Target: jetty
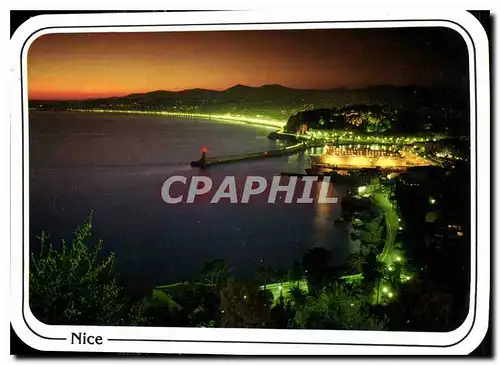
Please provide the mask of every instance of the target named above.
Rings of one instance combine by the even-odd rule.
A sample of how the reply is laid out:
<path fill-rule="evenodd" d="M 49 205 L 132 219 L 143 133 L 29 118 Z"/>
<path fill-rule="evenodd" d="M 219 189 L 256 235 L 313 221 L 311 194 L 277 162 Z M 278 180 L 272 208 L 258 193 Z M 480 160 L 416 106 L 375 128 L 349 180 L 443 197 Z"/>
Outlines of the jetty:
<path fill-rule="evenodd" d="M 285 147 L 280 149 L 258 152 L 242 154 L 221 156 L 208 158 L 206 155 L 208 150 L 204 147 L 201 151 L 201 157 L 199 160 L 191 161 L 190 164 L 193 167 L 206 168 L 213 165 L 231 163 L 248 160 L 251 160 L 267 158 L 283 156 L 305 150 L 309 147 L 309 144 L 305 142 L 300 142 L 293 145 Z"/>

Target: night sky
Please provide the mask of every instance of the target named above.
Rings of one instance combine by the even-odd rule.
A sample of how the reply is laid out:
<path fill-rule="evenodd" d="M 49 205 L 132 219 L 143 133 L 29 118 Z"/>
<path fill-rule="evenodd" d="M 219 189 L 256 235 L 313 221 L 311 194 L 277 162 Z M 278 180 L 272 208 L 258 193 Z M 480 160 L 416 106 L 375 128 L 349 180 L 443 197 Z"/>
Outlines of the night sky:
<path fill-rule="evenodd" d="M 467 87 L 468 79 L 468 61 L 466 45 L 459 34 L 447 28 L 407 28 L 407 29 L 256 31 L 133 33 L 54 34 L 42 36 L 33 43 L 28 53 L 28 86 L 30 99 L 80 99 L 123 95 L 156 90 L 179 90 L 197 88 L 222 90 L 237 84 L 256 86 L 267 84 L 280 84 L 288 87 L 304 89 L 359 88 L 378 85 Z"/>

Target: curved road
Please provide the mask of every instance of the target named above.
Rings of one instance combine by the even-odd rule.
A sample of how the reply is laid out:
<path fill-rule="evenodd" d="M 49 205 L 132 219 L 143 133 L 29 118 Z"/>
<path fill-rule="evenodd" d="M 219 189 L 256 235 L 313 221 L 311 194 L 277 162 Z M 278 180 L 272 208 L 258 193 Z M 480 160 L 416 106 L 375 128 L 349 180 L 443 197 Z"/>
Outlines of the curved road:
<path fill-rule="evenodd" d="M 391 265 L 394 260 L 394 245 L 397 232 L 399 228 L 399 220 L 395 210 L 387 195 L 381 192 L 375 192 L 373 196 L 376 203 L 383 211 L 385 215 L 385 220 L 387 231 L 387 235 L 384 247 L 378 258 L 380 261 L 387 265 Z M 269 289 L 273 294 L 274 299 L 277 300 L 281 295 L 286 296 L 293 285 L 289 282 L 280 283 L 272 283 L 267 285 L 265 289 Z M 344 276 L 341 279 L 350 280 L 358 280 L 362 279 L 362 273 Z M 304 290 L 307 290 L 307 281 L 302 279 L 299 283 L 299 287 Z"/>
<path fill-rule="evenodd" d="M 387 231 L 387 235 L 385 244 L 382 252 L 378 259 L 388 265 L 392 264 L 394 258 L 393 256 L 394 244 L 397 232 L 399 228 L 399 222 L 398 217 L 392 204 L 389 200 L 386 194 L 380 193 L 374 193 L 374 198 L 378 206 L 384 211 L 385 215 L 385 220 Z"/>

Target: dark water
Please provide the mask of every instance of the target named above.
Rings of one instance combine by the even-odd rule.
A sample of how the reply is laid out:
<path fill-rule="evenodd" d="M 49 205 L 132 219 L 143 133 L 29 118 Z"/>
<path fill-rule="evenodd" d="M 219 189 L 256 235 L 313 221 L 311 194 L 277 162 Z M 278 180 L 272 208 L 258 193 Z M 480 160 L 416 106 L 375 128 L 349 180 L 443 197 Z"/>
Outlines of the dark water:
<path fill-rule="evenodd" d="M 211 156 L 277 149 L 280 143 L 267 139 L 270 128 L 172 117 L 116 114 L 85 114 L 57 112 L 31 112 L 30 117 L 30 224 L 32 249 L 36 249 L 38 236 L 41 230 L 49 231 L 55 243 L 62 237 L 69 239 L 76 226 L 85 220 L 90 209 L 94 211 L 93 238 L 103 238 L 105 249 L 116 252 L 116 270 L 124 277 L 146 286 L 193 278 L 207 261 L 223 257 L 229 262 L 235 275 L 252 275 L 262 263 L 278 268 L 286 268 L 312 247 L 321 246 L 333 251 L 336 263 L 341 264 L 349 250 L 346 230 L 333 222 L 340 213 L 340 204 L 284 204 L 281 198 L 274 204 L 267 204 L 267 195 L 252 197 L 249 204 L 211 204 L 203 197 L 192 204 L 167 205 L 160 197 L 161 188 L 166 178 L 175 175 L 191 176 L 203 174 L 212 177 L 215 190 L 226 175 L 235 175 L 238 187 L 242 186 L 247 175 L 258 175 L 270 179 L 283 171 L 302 171 L 310 163 L 307 153 L 296 155 L 216 166 L 202 172 L 189 166 L 189 161 L 199 158 L 200 147 L 207 147 Z M 344 189 L 335 185 L 333 195 L 341 197 Z"/>

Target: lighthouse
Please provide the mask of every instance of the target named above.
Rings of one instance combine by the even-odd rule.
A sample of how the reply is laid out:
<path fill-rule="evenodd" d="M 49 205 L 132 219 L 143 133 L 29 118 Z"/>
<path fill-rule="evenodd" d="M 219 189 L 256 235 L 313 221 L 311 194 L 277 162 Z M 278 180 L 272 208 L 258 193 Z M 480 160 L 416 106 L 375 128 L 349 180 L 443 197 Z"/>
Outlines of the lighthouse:
<path fill-rule="evenodd" d="M 204 168 L 206 165 L 206 155 L 208 151 L 209 150 L 205 147 L 202 147 L 201 150 L 201 156 L 199 160 L 193 161 L 190 163 L 192 167 L 197 167 Z"/>
<path fill-rule="evenodd" d="M 203 165 L 205 163 L 206 159 L 206 155 L 207 151 L 208 151 L 206 147 L 203 147 L 201 150 L 201 156 L 200 161 Z"/>

